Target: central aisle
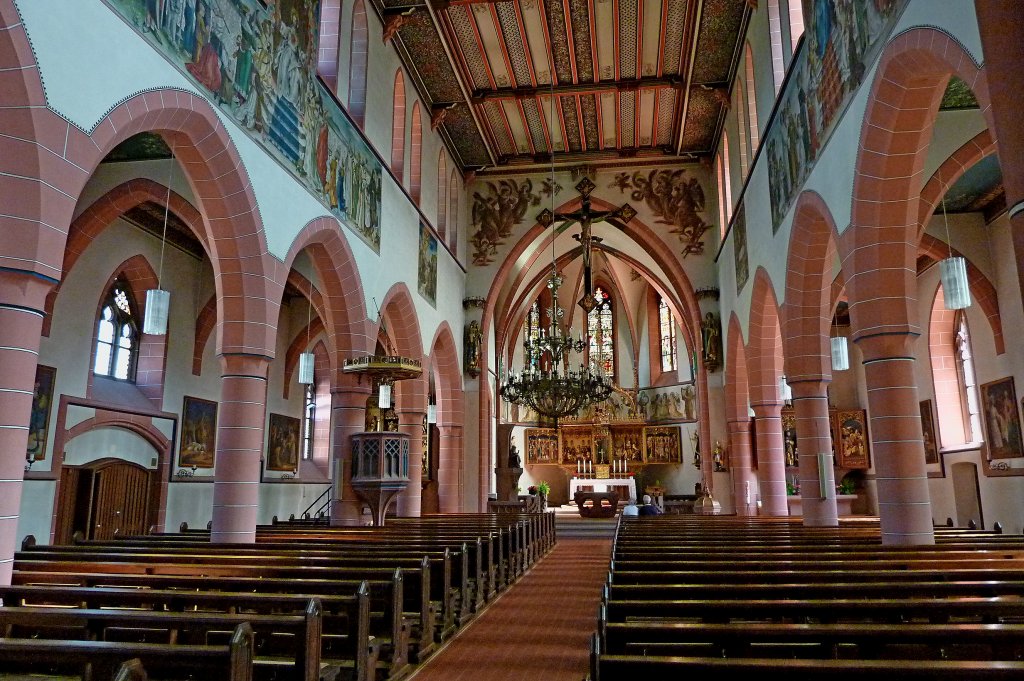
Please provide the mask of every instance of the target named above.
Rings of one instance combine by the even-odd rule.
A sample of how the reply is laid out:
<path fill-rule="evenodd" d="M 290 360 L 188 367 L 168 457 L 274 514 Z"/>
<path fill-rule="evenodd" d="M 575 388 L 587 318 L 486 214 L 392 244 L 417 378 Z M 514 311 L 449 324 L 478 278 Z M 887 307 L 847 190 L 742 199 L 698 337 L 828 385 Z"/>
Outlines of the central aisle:
<path fill-rule="evenodd" d="M 546 681 L 581 681 L 589 671 L 589 641 L 596 628 L 601 589 L 607 577 L 611 548 L 611 539 L 587 539 L 559 538 L 554 549 L 442 650 L 413 675 L 414 681 L 520 681 L 525 678 L 542 678 Z"/>

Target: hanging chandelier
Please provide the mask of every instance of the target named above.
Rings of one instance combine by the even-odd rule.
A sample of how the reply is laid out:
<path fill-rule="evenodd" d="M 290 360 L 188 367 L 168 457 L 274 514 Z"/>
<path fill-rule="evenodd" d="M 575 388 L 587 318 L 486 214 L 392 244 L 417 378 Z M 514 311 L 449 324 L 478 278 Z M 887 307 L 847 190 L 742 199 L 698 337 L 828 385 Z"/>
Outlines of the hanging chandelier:
<path fill-rule="evenodd" d="M 612 383 L 598 366 L 585 367 L 581 362 L 577 371 L 569 370 L 569 359 L 572 352 L 582 352 L 586 345 L 581 333 L 576 341 L 567 333 L 563 335 L 559 321 L 563 314 L 558 304 L 557 291 L 563 280 L 555 269 L 547 283 L 552 293 L 551 324 L 535 338 L 527 338 L 524 342 L 524 369 L 518 374 L 510 367 L 509 374 L 500 387 L 501 396 L 509 402 L 525 406 L 550 420 L 556 421 L 560 418 L 576 414 L 589 404 L 604 401 L 614 391 Z"/>

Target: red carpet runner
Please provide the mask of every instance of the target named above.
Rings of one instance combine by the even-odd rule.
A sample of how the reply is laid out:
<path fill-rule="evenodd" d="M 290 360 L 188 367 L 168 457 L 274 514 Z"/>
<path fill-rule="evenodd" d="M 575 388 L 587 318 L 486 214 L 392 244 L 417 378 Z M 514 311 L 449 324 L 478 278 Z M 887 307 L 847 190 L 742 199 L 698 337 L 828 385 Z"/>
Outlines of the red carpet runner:
<path fill-rule="evenodd" d="M 589 640 L 595 630 L 601 589 L 606 579 L 609 565 L 611 540 L 560 538 L 554 549 L 514 586 L 480 615 L 446 647 L 429 660 L 412 678 L 416 681 L 508 681 L 537 678 L 547 681 L 581 681 L 589 671 Z"/>

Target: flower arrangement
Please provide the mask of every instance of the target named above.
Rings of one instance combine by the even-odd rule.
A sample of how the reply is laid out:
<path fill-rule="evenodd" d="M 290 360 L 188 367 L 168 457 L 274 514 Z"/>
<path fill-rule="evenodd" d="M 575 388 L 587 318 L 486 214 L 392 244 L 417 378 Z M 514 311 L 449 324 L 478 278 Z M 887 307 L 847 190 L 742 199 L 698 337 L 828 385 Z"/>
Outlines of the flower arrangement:
<path fill-rule="evenodd" d="M 793 496 L 799 494 L 800 489 L 799 487 L 799 483 L 793 483 L 787 481 L 786 485 L 787 489 L 787 495 Z"/>
<path fill-rule="evenodd" d="M 550 485 L 545 481 L 541 481 L 539 484 L 528 486 L 528 493 L 532 495 L 539 494 L 546 496 L 550 493 Z"/>

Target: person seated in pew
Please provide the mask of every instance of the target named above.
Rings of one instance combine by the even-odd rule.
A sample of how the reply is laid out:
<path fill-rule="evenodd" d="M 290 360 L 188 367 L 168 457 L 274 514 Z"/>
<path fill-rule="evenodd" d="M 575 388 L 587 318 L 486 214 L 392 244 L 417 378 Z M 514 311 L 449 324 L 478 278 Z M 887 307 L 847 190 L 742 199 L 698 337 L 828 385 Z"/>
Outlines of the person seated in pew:
<path fill-rule="evenodd" d="M 639 516 L 639 509 L 636 504 L 636 500 L 634 497 L 630 497 L 627 504 L 623 507 L 622 514 L 624 516 Z"/>
<path fill-rule="evenodd" d="M 643 505 L 638 508 L 638 515 L 645 516 L 662 514 L 663 512 L 657 505 L 653 503 L 651 496 L 648 494 L 643 495 Z"/>

